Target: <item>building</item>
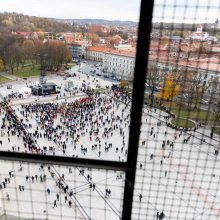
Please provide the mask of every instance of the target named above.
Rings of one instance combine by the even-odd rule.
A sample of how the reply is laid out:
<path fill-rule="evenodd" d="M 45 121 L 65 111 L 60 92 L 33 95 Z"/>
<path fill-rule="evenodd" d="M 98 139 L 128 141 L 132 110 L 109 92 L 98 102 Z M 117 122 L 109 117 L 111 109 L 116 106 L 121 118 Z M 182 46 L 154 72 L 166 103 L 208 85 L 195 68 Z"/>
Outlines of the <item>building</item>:
<path fill-rule="evenodd" d="M 73 32 L 70 32 L 66 33 L 60 33 L 60 36 L 61 34 L 63 40 L 68 44 L 74 43 L 75 41 L 79 42 L 77 41 L 81 41 L 83 40 L 83 36 L 82 33 L 78 32 L 75 32 L 71 33 Z"/>
<path fill-rule="evenodd" d="M 114 50 L 105 46 L 89 46 L 88 48 L 87 46 L 86 55 L 86 59 L 94 61 L 98 61 L 102 62 L 103 60 L 104 53 L 107 52 L 113 51 Z"/>
<path fill-rule="evenodd" d="M 100 33 L 106 35 L 110 32 L 110 28 L 106 26 L 102 25 L 92 25 L 89 30 L 90 33 Z"/>
<path fill-rule="evenodd" d="M 85 58 L 86 54 L 86 48 L 88 45 L 89 44 L 88 41 L 81 40 L 83 41 L 76 41 L 70 44 L 67 44 L 67 46 L 69 50 L 72 55 L 73 58 Z"/>
<path fill-rule="evenodd" d="M 53 32 L 44 32 L 44 38 L 50 40 L 52 39 L 53 40 L 57 38 L 57 34 Z"/>
<path fill-rule="evenodd" d="M 197 31 L 193 32 L 190 36 L 190 39 L 194 40 L 198 40 L 202 41 L 207 39 L 209 36 L 210 35 L 206 32 L 203 32 L 203 28 L 202 25 L 200 25 L 197 27 Z"/>
<path fill-rule="evenodd" d="M 20 36 L 27 40 L 36 39 L 38 39 L 38 34 L 35 32 L 22 32 L 18 31 L 16 32 L 12 32 L 12 34 L 14 34 L 18 36 Z"/>
<path fill-rule="evenodd" d="M 116 45 L 115 48 L 119 50 L 132 50 L 132 48 L 133 48 L 131 44 L 118 44 L 120 45 Z"/>
<path fill-rule="evenodd" d="M 134 69 L 135 63 L 135 52 L 133 51 L 128 51 L 118 50 L 114 50 L 116 51 L 106 52 L 104 53 L 103 60 L 103 70 L 106 72 L 111 73 L 117 77 L 117 78 L 121 78 L 127 80 L 132 80 L 133 76 Z"/>

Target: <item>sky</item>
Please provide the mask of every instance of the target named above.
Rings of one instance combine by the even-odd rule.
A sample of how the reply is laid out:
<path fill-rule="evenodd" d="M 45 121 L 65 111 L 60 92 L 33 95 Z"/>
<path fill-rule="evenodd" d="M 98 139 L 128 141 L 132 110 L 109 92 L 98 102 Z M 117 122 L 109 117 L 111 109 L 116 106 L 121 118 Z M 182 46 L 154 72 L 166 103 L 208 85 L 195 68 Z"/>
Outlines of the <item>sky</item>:
<path fill-rule="evenodd" d="M 0 12 L 16 12 L 36 16 L 58 18 L 84 18 L 116 20 L 125 20 L 138 21 L 139 17 L 140 0 L 0 0 Z M 220 18 L 220 0 L 155 0 L 155 4 L 153 21 L 157 21 L 185 23 L 197 23 L 214 22 L 216 18 Z"/>

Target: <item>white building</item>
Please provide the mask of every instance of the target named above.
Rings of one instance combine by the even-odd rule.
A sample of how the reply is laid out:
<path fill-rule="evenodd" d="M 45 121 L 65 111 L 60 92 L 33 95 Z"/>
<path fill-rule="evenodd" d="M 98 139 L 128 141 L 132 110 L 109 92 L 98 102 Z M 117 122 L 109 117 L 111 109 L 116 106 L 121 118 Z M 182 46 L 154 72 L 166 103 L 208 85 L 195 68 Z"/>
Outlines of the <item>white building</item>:
<path fill-rule="evenodd" d="M 95 61 L 99 61 L 101 62 L 103 61 L 103 57 L 105 52 L 110 52 L 114 49 L 109 48 L 105 46 L 89 46 L 88 48 L 87 46 L 86 53 L 86 59 Z"/>
<path fill-rule="evenodd" d="M 120 45 L 116 45 L 115 48 L 119 50 L 131 50 L 132 49 L 132 45 L 128 44 L 118 44 Z"/>
<path fill-rule="evenodd" d="M 203 32 L 203 28 L 201 25 L 197 27 L 197 31 L 192 33 L 190 36 L 190 39 L 195 40 L 206 40 L 209 36 L 210 35 L 206 32 Z"/>
<path fill-rule="evenodd" d="M 116 51 L 108 52 L 104 53 L 103 60 L 103 68 L 105 72 L 111 73 L 117 77 L 125 80 L 132 80 L 133 78 L 134 69 L 135 63 L 135 52 L 131 51 L 130 51 L 114 50 Z"/>
<path fill-rule="evenodd" d="M 88 45 L 88 41 L 76 41 L 70 44 L 67 44 L 67 46 L 71 53 L 73 58 L 84 58 L 86 55 L 86 48 Z"/>

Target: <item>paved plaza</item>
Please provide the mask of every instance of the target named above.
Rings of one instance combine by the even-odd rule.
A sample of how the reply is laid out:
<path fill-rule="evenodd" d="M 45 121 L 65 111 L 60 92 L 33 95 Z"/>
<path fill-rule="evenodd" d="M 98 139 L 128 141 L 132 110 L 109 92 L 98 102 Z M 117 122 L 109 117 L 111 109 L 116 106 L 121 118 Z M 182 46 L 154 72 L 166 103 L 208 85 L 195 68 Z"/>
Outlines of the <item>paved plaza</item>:
<path fill-rule="evenodd" d="M 74 67 L 69 71 L 77 75 L 66 79 L 60 76 L 52 75 L 46 77 L 48 81 L 56 84 L 61 87 L 61 92 L 58 96 L 42 97 L 31 96 L 20 99 L 15 97 L 10 101 L 8 106 L 2 106 L 0 118 L 1 132 L 0 150 L 65 156 L 120 161 L 126 161 L 129 132 L 131 99 L 123 93 L 111 91 L 111 87 L 114 82 L 82 73 L 78 73 L 78 67 Z M 157 212 L 164 212 L 166 219 L 192 219 L 197 220 L 220 219 L 220 161 L 216 151 L 220 141 L 220 137 L 214 134 L 212 140 L 210 136 L 210 130 L 201 128 L 195 131 L 181 131 L 170 128 L 166 124 L 167 113 L 144 106 L 139 148 L 133 211 L 133 219 L 157 219 Z M 57 166 L 14 162 L 0 161 L 0 182 L 1 186 L 0 193 L 0 214 L 4 213 L 25 218 L 46 219 L 68 219 L 117 220 L 121 217 L 125 176 L 123 172 Z M 38 79 L 34 78 L 27 81 L 19 80 L 12 83 L 12 90 L 7 90 L 5 85 L 0 91 L 2 99 L 24 86 L 33 84 Z M 82 87 L 97 89 L 102 89 L 100 94 L 89 96 L 82 91 Z M 72 90 L 66 91 L 67 81 L 73 81 Z M 18 121 L 24 123 L 22 128 L 18 126 Z M 86 64 L 80 68 L 86 70 Z"/>

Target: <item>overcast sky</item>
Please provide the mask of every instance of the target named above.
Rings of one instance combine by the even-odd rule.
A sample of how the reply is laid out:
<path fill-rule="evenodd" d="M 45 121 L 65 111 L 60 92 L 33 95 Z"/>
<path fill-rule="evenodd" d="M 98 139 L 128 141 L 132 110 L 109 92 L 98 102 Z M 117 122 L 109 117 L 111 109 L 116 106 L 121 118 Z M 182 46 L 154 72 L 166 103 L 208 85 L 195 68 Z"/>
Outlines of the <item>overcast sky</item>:
<path fill-rule="evenodd" d="M 140 2 L 139 0 L 0 0 L 0 12 L 17 12 L 25 14 L 44 17 L 63 18 L 99 18 L 113 20 L 127 20 L 138 21 L 139 15 L 138 17 L 139 12 Z M 216 18 L 220 18 L 220 0 L 155 0 L 154 21 L 159 21 L 188 22 L 192 23 L 209 22 L 214 22 Z M 196 5 L 200 5 L 197 9 Z M 165 3 L 167 7 L 164 7 Z M 212 6 L 208 9 L 206 8 Z"/>

